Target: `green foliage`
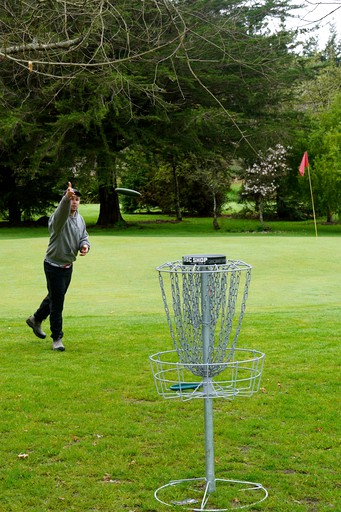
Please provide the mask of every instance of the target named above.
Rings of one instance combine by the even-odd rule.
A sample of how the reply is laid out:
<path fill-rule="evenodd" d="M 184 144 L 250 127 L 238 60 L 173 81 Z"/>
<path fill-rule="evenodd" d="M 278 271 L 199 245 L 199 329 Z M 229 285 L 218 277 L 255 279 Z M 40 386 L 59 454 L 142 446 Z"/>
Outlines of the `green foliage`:
<path fill-rule="evenodd" d="M 339 185 L 338 170 L 340 166 L 338 161 L 337 148 L 340 130 L 338 116 L 340 115 L 337 105 L 340 92 L 340 69 L 339 64 L 340 48 L 337 43 L 335 34 L 331 33 L 331 37 L 323 51 L 317 49 L 316 44 L 308 45 L 304 59 L 298 59 L 305 70 L 306 78 L 296 86 L 295 107 L 300 114 L 297 120 L 298 127 L 293 140 L 293 148 L 290 162 L 293 172 L 288 178 L 284 188 L 280 190 L 280 205 L 284 207 L 285 215 L 291 217 L 294 210 L 291 206 L 295 204 L 300 208 L 295 210 L 301 217 L 312 214 L 311 195 L 308 174 L 302 179 L 298 173 L 298 167 L 304 151 L 308 151 L 315 209 L 318 216 L 324 215 L 329 222 L 337 218 L 339 199 Z"/>
<path fill-rule="evenodd" d="M 239 0 L 231 2 L 156 2 L 152 1 L 108 4 L 104 8 L 95 0 L 82 3 L 40 2 L 38 11 L 33 3 L 0 6 L 1 22 L 0 55 L 3 56 L 1 86 L 3 91 L 0 108 L 5 114 L 0 131 L 6 130 L 4 159 L 10 162 L 4 173 L 11 173 L 11 183 L 0 209 L 18 222 L 23 214 L 30 217 L 32 208 L 16 195 L 18 173 L 25 187 L 30 188 L 37 172 L 46 182 L 45 195 L 50 190 L 49 201 L 68 179 L 80 186 L 89 187 L 103 205 L 99 222 L 105 225 L 121 221 L 117 198 L 113 191 L 117 183 L 117 161 L 126 149 L 142 146 L 146 153 L 155 152 L 158 169 L 178 169 L 180 181 L 190 151 L 202 160 L 223 159 L 227 161 L 240 156 L 249 163 L 259 151 L 280 141 L 295 121 L 287 112 L 292 84 L 301 73 L 294 55 L 288 48 L 294 35 L 281 29 L 274 35 L 267 29 L 268 17 L 286 18 L 288 8 L 287 2 L 246 5 Z M 186 208 L 190 211 L 209 212 L 208 198 L 203 201 L 208 176 L 203 173 L 199 180 L 188 177 L 182 184 L 188 198 L 194 199 Z M 22 139 L 13 132 L 13 122 L 6 117 L 14 107 L 25 124 L 26 148 L 22 146 Z M 9 146 L 11 138 L 15 137 L 15 153 L 19 156 L 18 161 L 11 161 Z M 226 189 L 224 185 L 224 191 L 213 193 L 218 209 Z M 180 209 L 179 191 L 177 186 L 175 196 L 176 208 Z M 39 194 L 31 194 L 33 205 L 39 204 Z M 15 216 L 8 205 L 15 204 Z M 210 169 L 207 161 L 201 168 Z"/>
<path fill-rule="evenodd" d="M 311 146 L 316 156 L 314 162 L 313 171 L 315 176 L 314 183 L 317 184 L 317 195 L 319 202 L 319 207 L 325 211 L 327 215 L 327 220 L 332 221 L 334 214 L 341 214 L 341 121 L 341 94 L 339 94 L 334 101 L 319 117 L 314 129 L 311 134 L 310 141 Z"/>
<path fill-rule="evenodd" d="M 298 92 L 300 95 L 300 100 L 304 106 L 313 117 L 317 116 L 322 112 L 330 107 L 330 104 L 334 101 L 335 97 L 340 91 L 341 68 L 331 64 L 331 65 L 323 67 L 313 79 L 302 82 L 298 88 Z"/>
<path fill-rule="evenodd" d="M 328 94 L 328 101 L 323 104 L 318 104 L 314 103 L 315 109 L 310 111 L 310 120 L 309 131 L 305 148 L 309 154 L 309 160 L 311 168 L 311 179 L 317 213 L 325 215 L 328 222 L 333 221 L 335 215 L 337 216 L 340 212 L 340 168 L 341 164 L 340 155 L 340 137 L 341 132 L 340 119 L 341 111 L 340 107 L 341 103 L 340 88 L 339 82 L 336 83 L 334 79 L 335 75 L 334 71 L 338 74 L 338 68 L 331 67 L 322 72 L 320 76 L 324 81 L 317 80 L 318 85 L 323 83 L 323 88 Z M 305 185 L 306 197 L 310 193 L 308 185 L 308 180 L 305 176 Z M 314 98 L 313 93 L 310 97 Z"/>

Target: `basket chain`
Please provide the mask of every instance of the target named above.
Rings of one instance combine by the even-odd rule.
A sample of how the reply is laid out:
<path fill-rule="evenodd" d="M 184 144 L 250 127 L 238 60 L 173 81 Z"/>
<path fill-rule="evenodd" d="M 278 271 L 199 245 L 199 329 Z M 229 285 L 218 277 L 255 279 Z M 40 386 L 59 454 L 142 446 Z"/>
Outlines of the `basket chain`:
<path fill-rule="evenodd" d="M 206 295 L 209 299 L 209 338 L 208 363 L 215 365 L 208 373 L 218 374 L 222 370 L 217 363 L 229 361 L 233 355 L 237 342 L 245 309 L 252 269 L 248 268 L 242 272 L 240 268 L 229 272 L 207 272 L 206 289 L 202 289 L 201 272 L 169 272 L 172 299 L 173 317 L 168 306 L 164 280 L 161 272 L 159 272 L 159 280 L 163 302 L 174 346 L 181 362 L 193 365 L 192 372 L 198 375 L 207 374 L 207 367 L 203 368 L 202 349 L 203 309 L 202 296 Z M 238 292 L 241 285 L 241 275 L 245 276 L 243 281 L 244 287 L 240 301 L 240 310 L 238 316 L 236 312 L 238 303 Z M 233 341 L 230 341 L 234 329 Z"/>

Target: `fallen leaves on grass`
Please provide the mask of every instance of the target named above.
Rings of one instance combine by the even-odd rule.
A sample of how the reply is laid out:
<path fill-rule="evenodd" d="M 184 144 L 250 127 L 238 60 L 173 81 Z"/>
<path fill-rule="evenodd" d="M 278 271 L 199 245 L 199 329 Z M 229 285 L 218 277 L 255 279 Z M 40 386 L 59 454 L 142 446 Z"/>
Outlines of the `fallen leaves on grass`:
<path fill-rule="evenodd" d="M 112 478 L 110 474 L 105 474 L 102 480 L 103 482 L 108 483 L 120 483 L 120 480 L 114 479 Z"/>
<path fill-rule="evenodd" d="M 104 483 L 117 484 L 121 484 L 125 483 L 130 482 L 130 480 L 124 479 L 117 479 L 113 478 L 110 474 L 106 473 L 103 477 L 102 480 Z"/>

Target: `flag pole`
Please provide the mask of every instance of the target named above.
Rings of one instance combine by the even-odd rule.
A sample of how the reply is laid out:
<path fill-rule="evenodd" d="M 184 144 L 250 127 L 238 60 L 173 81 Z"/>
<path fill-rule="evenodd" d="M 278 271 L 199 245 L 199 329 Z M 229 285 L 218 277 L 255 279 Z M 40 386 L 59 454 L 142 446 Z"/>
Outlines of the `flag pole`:
<path fill-rule="evenodd" d="M 308 174 L 310 190 L 312 205 L 313 214 L 315 230 L 315 234 L 316 238 L 318 237 L 317 228 L 316 217 L 315 213 L 314 202 L 312 186 L 310 172 L 310 168 L 309 163 L 307 167 L 308 171 Z"/>

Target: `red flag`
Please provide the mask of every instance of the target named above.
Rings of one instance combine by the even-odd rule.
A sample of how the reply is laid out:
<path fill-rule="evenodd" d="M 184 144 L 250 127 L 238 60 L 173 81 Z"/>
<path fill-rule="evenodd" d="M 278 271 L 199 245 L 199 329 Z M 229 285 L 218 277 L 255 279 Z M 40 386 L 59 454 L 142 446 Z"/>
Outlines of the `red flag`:
<path fill-rule="evenodd" d="M 308 157 L 308 153 L 306 152 L 305 151 L 299 168 L 299 173 L 300 171 L 301 176 L 304 176 L 305 170 L 305 168 L 309 166 Z"/>

